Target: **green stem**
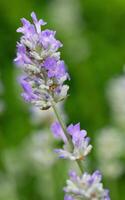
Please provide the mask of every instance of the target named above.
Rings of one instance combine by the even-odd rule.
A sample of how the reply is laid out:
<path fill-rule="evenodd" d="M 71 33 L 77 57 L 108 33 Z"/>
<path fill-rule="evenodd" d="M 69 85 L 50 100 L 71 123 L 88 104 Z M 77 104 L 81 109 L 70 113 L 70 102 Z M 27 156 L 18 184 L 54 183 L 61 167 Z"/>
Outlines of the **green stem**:
<path fill-rule="evenodd" d="M 73 146 L 72 141 L 70 136 L 67 132 L 66 127 L 63 121 L 62 120 L 62 119 L 58 113 L 58 112 L 54 103 L 53 102 L 52 106 L 55 114 L 64 132 L 67 139 L 70 144 L 70 145 L 73 150 Z"/>
<path fill-rule="evenodd" d="M 76 160 L 77 163 L 82 173 L 83 173 L 83 164 L 81 160 Z"/>
<path fill-rule="evenodd" d="M 70 136 L 67 132 L 67 130 L 66 126 L 63 121 L 59 114 L 58 113 L 57 109 L 53 101 L 52 103 L 52 107 L 57 118 L 61 126 L 68 141 L 71 149 L 72 151 L 74 147 Z M 83 164 L 81 160 L 76 160 L 77 163 L 79 167 L 81 172 L 83 173 Z"/>

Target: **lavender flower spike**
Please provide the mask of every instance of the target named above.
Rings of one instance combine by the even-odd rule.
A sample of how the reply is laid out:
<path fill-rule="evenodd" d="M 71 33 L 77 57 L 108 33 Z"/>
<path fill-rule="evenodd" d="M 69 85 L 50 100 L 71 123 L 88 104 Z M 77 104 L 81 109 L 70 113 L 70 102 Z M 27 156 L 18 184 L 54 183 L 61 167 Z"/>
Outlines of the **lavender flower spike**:
<path fill-rule="evenodd" d="M 63 200 L 110 200 L 108 190 L 103 189 L 103 185 L 101 182 L 101 176 L 100 172 L 96 171 L 91 175 L 87 173 L 83 173 L 83 161 L 90 152 L 93 146 L 89 144 L 90 140 L 85 130 L 81 130 L 79 123 L 74 125 L 72 124 L 66 127 L 58 112 L 56 108 L 56 104 L 66 98 L 69 87 L 64 82 L 69 79 L 69 75 L 66 68 L 64 61 L 60 59 L 60 55 L 59 48 L 63 46 L 60 41 L 55 38 L 56 32 L 51 30 L 42 28 L 46 23 L 41 19 L 39 20 L 34 12 L 31 13 L 32 22 L 31 22 L 24 18 L 21 19 L 22 27 L 17 28 L 17 32 L 21 33 L 22 35 L 19 42 L 17 42 L 17 55 L 14 61 L 17 66 L 23 71 L 22 75 L 19 81 L 23 89 L 22 96 L 26 102 L 30 102 L 42 110 L 46 110 L 52 107 L 58 120 L 59 121 L 52 124 L 51 129 L 53 133 L 55 138 L 60 139 L 65 143 L 62 149 L 56 149 L 55 152 L 58 153 L 60 158 L 68 159 L 76 161 L 83 175 L 80 178 L 73 170 L 70 174 L 70 178 L 67 182 L 67 185 L 64 190 L 66 194 Z"/>
<path fill-rule="evenodd" d="M 47 109 L 52 106 L 52 102 L 56 103 L 62 100 L 67 96 L 67 92 L 69 88 L 68 85 L 64 85 L 64 81 L 68 79 L 69 76 L 66 69 L 64 61 L 60 60 L 60 52 L 57 50 L 62 46 L 61 42 L 56 39 L 55 36 L 56 32 L 51 30 L 46 29 L 41 31 L 41 27 L 47 23 L 42 20 L 38 20 L 35 13 L 32 11 L 31 15 L 33 23 L 32 23 L 24 18 L 21 19 L 23 26 L 16 30 L 24 35 L 21 36 L 20 42 L 17 43 L 17 56 L 14 61 L 17 66 L 21 68 L 25 76 L 25 80 L 22 80 L 21 84 L 24 91 L 22 95 L 26 101 L 30 102 L 35 105 L 41 109 Z"/>
<path fill-rule="evenodd" d="M 109 193 L 109 191 L 108 190 L 103 188 L 103 184 L 101 183 L 102 177 L 99 171 L 95 171 L 92 175 L 87 173 L 82 174 L 82 176 L 80 177 L 76 174 L 77 173 L 73 171 L 69 173 L 70 178 L 71 179 L 67 180 L 67 185 L 64 189 L 64 190 L 66 194 L 64 200 L 84 200 L 82 199 L 89 200 L 110 200 Z"/>
<path fill-rule="evenodd" d="M 59 123 L 58 122 L 54 122 L 51 127 L 51 129 L 55 137 L 58 138 L 62 139 L 64 142 L 64 148 L 62 149 L 56 149 L 55 152 L 58 153 L 60 158 L 68 159 L 73 160 L 84 160 L 85 158 L 90 152 L 92 148 L 92 145 L 89 144 L 89 140 L 90 140 L 87 136 L 86 138 L 87 132 L 84 130 L 80 130 L 80 125 L 79 123 L 75 125 L 72 124 L 67 127 L 67 132 L 71 138 L 73 146 L 73 149 L 69 148 L 69 145 L 64 133 Z"/>

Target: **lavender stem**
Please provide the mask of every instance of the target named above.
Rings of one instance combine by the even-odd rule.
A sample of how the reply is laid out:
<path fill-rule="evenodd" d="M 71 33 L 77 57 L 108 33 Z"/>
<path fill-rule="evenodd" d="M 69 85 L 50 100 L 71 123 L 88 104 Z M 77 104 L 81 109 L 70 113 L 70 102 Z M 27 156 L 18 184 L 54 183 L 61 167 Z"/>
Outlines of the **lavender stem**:
<path fill-rule="evenodd" d="M 63 121 L 59 114 L 57 109 L 53 101 L 52 103 L 52 107 L 55 114 L 57 118 L 57 119 L 61 126 L 68 141 L 70 146 L 71 150 L 73 150 L 73 144 L 69 134 L 67 133 L 66 126 Z M 76 160 L 77 163 L 79 168 L 80 168 L 80 170 L 83 174 L 83 164 L 81 160 Z"/>

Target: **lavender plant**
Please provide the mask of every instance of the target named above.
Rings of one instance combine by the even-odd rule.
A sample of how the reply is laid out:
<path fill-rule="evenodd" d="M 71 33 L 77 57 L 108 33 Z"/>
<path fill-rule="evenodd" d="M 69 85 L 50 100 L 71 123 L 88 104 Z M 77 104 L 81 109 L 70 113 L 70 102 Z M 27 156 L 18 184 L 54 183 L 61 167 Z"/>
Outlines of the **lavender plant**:
<path fill-rule="evenodd" d="M 111 126 L 104 127 L 100 130 L 97 132 L 98 136 L 95 141 L 96 143 L 96 148 L 97 154 L 96 152 L 99 167 L 105 176 L 106 177 L 111 180 L 113 179 L 117 179 L 121 176 L 122 176 L 125 170 L 124 161 L 124 149 L 125 151 L 124 138 L 125 138 L 123 133 L 117 126 L 109 125 Z M 110 146 L 110 150 L 109 152 L 109 148 Z"/>
<path fill-rule="evenodd" d="M 89 144 L 90 140 L 85 130 L 81 130 L 79 123 L 75 125 L 72 124 L 67 127 L 64 123 L 59 113 L 58 112 L 56 104 L 63 100 L 67 97 L 67 93 L 69 86 L 65 84 L 65 81 L 69 79 L 69 75 L 66 68 L 64 61 L 60 60 L 60 52 L 57 50 L 63 45 L 55 37 L 56 32 L 49 29 L 41 30 L 41 26 L 47 24 L 42 20 L 38 20 L 34 12 L 32 12 L 31 15 L 33 22 L 33 24 L 24 18 L 21 19 L 23 26 L 17 29 L 17 32 L 21 32 L 23 34 L 21 37 L 20 42 L 17 43 L 17 56 L 15 60 L 16 65 L 20 67 L 24 72 L 19 81 L 24 91 L 23 91 L 22 95 L 25 101 L 30 102 L 42 110 L 48 110 L 51 106 L 57 118 L 58 122 L 53 123 L 51 127 L 53 133 L 55 137 L 63 140 L 64 144 L 63 149 L 58 149 L 54 150 L 59 154 L 59 157 L 76 161 L 79 167 L 82 174 L 83 175 L 79 176 L 73 171 L 70 175 L 70 180 L 67 181 L 67 186 L 64 188 L 65 194 L 64 200 L 78 200 L 82 199 L 97 200 L 108 200 L 110 199 L 108 191 L 103 188 L 103 184 L 101 182 L 101 177 L 100 172 L 96 171 L 91 175 L 85 172 L 83 166 L 83 161 L 90 152 L 93 146 Z"/>
<path fill-rule="evenodd" d="M 124 152 L 125 150 L 125 146 L 124 142 L 125 136 L 124 131 L 125 133 L 125 104 L 124 106 L 125 98 L 124 90 L 125 86 L 125 75 L 123 74 L 119 76 L 114 78 L 113 78 L 108 82 L 106 90 L 106 94 L 109 105 L 111 115 L 110 118 L 110 124 L 102 128 L 97 132 L 98 136 L 95 141 L 96 143 L 96 153 L 99 166 L 99 167 L 105 176 L 106 177 L 110 180 L 115 180 L 121 177 L 122 177 L 125 172 L 125 166 L 124 162 L 125 158 Z M 110 148 L 110 153 L 109 150 L 109 146 Z"/>

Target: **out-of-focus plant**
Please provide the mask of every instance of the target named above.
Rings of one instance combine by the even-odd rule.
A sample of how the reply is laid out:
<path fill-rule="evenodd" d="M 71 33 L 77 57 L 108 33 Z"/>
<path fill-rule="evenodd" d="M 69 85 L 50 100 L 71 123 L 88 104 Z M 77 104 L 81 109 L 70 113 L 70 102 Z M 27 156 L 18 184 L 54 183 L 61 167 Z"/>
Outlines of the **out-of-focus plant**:
<path fill-rule="evenodd" d="M 0 81 L 0 116 L 5 110 L 5 103 L 3 99 L 4 91 L 4 87 L 2 81 Z"/>
<path fill-rule="evenodd" d="M 113 120 L 116 124 L 118 126 L 124 130 L 125 130 L 125 95 L 124 90 L 125 92 L 125 75 L 122 75 L 118 77 L 111 80 L 109 83 L 107 90 L 107 96 L 109 101 L 111 112 L 111 116 Z"/>
<path fill-rule="evenodd" d="M 48 10 L 51 10 L 51 12 L 48 12 L 48 16 L 49 15 L 52 22 L 56 27 L 58 31 L 58 32 L 63 33 L 62 37 L 64 37 L 64 42 L 66 39 L 65 47 L 65 51 L 68 56 L 68 58 L 72 60 L 72 63 L 79 63 L 88 57 L 90 52 L 88 42 L 85 36 L 83 38 L 83 33 L 85 25 L 85 23 L 83 27 L 81 19 L 82 14 L 81 10 L 80 3 L 79 1 L 71 0 L 62 0 L 64 1 L 59 0 L 55 0 L 51 2 L 48 7 Z M 72 56 L 72 50 L 74 50 L 75 54 L 75 56 Z"/>
<path fill-rule="evenodd" d="M 30 109 L 30 112 L 31 116 L 30 114 L 31 118 L 30 116 L 31 123 L 35 126 L 43 126 L 51 124 L 55 118 L 55 116 L 51 107 L 49 110 L 43 111 L 42 111 L 38 108 L 34 106 L 33 105 Z M 57 106 L 58 106 L 58 108 L 62 114 L 64 116 L 62 116 L 64 121 L 68 121 L 66 120 L 68 119 L 66 113 L 64 111 L 64 105 L 61 101 Z"/>
<path fill-rule="evenodd" d="M 100 168 L 105 176 L 112 179 L 114 178 L 116 179 L 122 176 L 125 172 L 125 153 L 124 155 L 125 150 L 125 146 L 124 142 L 125 138 L 125 92 L 124 94 L 125 86 L 125 76 L 123 75 L 118 77 L 111 80 L 108 84 L 107 91 L 106 91 L 109 102 L 109 104 L 111 111 L 111 125 L 102 129 L 102 130 L 98 131 L 98 136 L 96 140 L 97 148 L 97 156 Z"/>
<path fill-rule="evenodd" d="M 98 158 L 99 166 L 101 170 L 106 177 L 113 178 L 117 178 L 121 175 L 123 174 L 125 168 L 124 163 L 124 153 L 123 153 L 125 149 L 124 140 L 125 137 L 119 129 L 115 127 L 106 127 L 99 131 L 98 136 L 96 140 L 97 151 L 96 154 Z"/>
<path fill-rule="evenodd" d="M 41 131 L 32 133 L 30 136 L 28 136 L 18 148 L 5 150 L 3 153 L 3 161 L 7 176 L 14 181 L 16 190 L 17 191 L 19 192 L 19 196 L 22 196 L 23 194 L 20 194 L 20 188 L 22 188 L 29 183 L 27 178 L 32 179 L 30 178 L 34 179 L 35 188 L 34 194 L 39 195 L 39 198 L 43 198 L 48 199 L 54 198 L 53 180 L 51 168 L 55 164 L 56 160 L 52 151 L 53 142 L 53 138 L 50 137 L 49 131 L 48 129 L 44 129 Z M 51 183 L 52 185 L 49 191 L 49 193 L 47 193 L 47 187 L 48 183 Z"/>
<path fill-rule="evenodd" d="M 18 200 L 18 196 L 16 192 L 16 186 L 14 181 L 9 176 L 4 174 L 0 174 L 0 199 L 3 200 Z"/>

